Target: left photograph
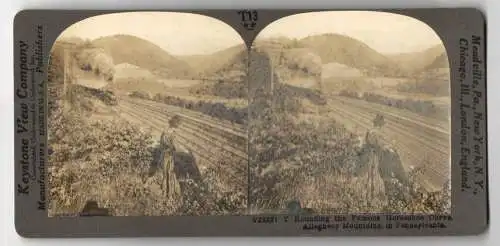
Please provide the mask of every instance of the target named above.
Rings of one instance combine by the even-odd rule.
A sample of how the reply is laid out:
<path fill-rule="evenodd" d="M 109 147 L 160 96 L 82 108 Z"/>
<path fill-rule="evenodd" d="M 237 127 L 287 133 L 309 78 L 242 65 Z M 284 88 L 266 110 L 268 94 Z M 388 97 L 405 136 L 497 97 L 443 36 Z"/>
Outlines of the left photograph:
<path fill-rule="evenodd" d="M 248 52 L 243 40 L 232 27 L 214 18 L 196 14 L 168 12 L 133 12 L 101 15 L 85 19 L 67 28 L 54 43 L 50 55 L 48 73 L 48 160 L 49 217 L 72 216 L 157 216 L 180 215 L 237 215 L 246 213 L 248 180 L 247 127 L 247 66 Z"/>

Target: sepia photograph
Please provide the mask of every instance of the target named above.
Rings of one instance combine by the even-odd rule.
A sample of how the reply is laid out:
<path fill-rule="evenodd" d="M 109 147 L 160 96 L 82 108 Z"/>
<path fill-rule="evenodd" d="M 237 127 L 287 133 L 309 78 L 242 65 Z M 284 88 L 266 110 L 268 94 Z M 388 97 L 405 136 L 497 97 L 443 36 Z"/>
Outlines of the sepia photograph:
<path fill-rule="evenodd" d="M 419 214 L 451 214 L 450 167 L 450 68 L 445 46 L 434 30 L 422 21 L 398 14 L 370 11 L 325 11 L 292 15 L 274 21 L 261 31 L 253 43 L 249 57 L 249 115 L 248 119 L 249 139 L 249 203 L 252 214 L 281 214 L 285 213 L 316 214 L 378 213 Z"/>
<path fill-rule="evenodd" d="M 48 83 L 48 137 L 49 157 L 48 166 L 49 206 L 49 217 L 98 215 L 107 216 L 227 215 L 238 215 L 246 212 L 248 188 L 247 120 L 248 102 L 246 75 L 248 52 L 243 40 L 232 27 L 217 19 L 197 14 L 166 12 L 128 12 L 90 17 L 66 28 L 54 43 L 50 53 Z"/>
<path fill-rule="evenodd" d="M 27 9 L 19 11 L 13 19 L 13 104 L 13 187 L 15 232 L 22 238 L 171 237 L 221 237 L 428 236 L 478 235 L 487 232 L 490 224 L 487 107 L 487 19 L 481 8 L 317 9 L 185 9 L 181 10 Z"/>
<path fill-rule="evenodd" d="M 197 14 L 166 12 L 134 12 L 101 15 L 85 19 L 68 27 L 55 42 L 51 51 L 48 76 L 49 216 L 149 216 L 196 215 L 390 213 L 421 214 L 451 214 L 450 161 L 450 68 L 445 46 L 433 29 L 420 20 L 396 14 L 370 11 L 326 11 L 292 15 L 276 20 L 260 31 L 249 52 L 242 38 L 232 27 L 217 19 Z"/>

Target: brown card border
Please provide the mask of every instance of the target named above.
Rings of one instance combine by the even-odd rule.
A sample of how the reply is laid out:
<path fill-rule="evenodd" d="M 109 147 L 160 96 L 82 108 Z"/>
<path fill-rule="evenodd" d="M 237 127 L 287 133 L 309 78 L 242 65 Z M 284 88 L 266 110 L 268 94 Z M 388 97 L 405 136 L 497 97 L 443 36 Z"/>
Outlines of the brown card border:
<path fill-rule="evenodd" d="M 28 132 L 18 132 L 15 128 L 15 220 L 17 233 L 25 237 L 97 237 L 194 236 L 370 236 L 451 235 L 464 235 L 477 234 L 485 231 L 489 223 L 487 160 L 486 63 L 478 64 L 483 75 L 476 90 L 481 94 L 475 112 L 484 114 L 484 118 L 478 122 L 478 136 L 485 139 L 484 143 L 470 142 L 465 145 L 460 145 L 460 74 L 458 69 L 460 61 L 460 38 L 471 40 L 472 35 L 480 37 L 483 43 L 477 47 L 482 60 L 486 62 L 486 19 L 480 10 L 469 8 L 450 8 L 448 9 L 370 9 L 375 10 L 402 14 L 416 18 L 430 25 L 444 42 L 451 63 L 452 113 L 452 186 L 453 220 L 444 222 L 447 228 L 395 229 L 347 231 L 323 230 L 303 230 L 303 224 L 288 223 L 264 224 L 253 223 L 252 216 L 230 216 L 196 217 L 179 216 L 165 217 L 113 217 L 75 218 L 48 218 L 46 210 L 38 210 L 39 202 L 44 193 L 45 179 L 40 176 L 32 181 L 23 182 L 22 145 L 24 139 L 31 139 L 33 144 L 39 149 L 41 144 L 46 144 L 46 138 L 38 128 L 31 127 Z M 16 15 L 14 23 L 14 68 L 15 120 L 22 116 L 22 105 L 38 105 L 37 100 L 46 100 L 45 85 L 43 81 L 46 75 L 44 71 L 35 74 L 33 82 L 41 88 L 38 96 L 24 98 L 16 93 L 21 86 L 21 69 L 20 42 L 35 43 L 38 29 L 41 26 L 43 39 L 43 51 L 42 58 L 47 61 L 50 47 L 63 29 L 76 22 L 92 16 L 109 13 L 130 12 L 126 10 L 23 10 Z M 211 16 L 221 20 L 233 27 L 242 37 L 249 47 L 259 31 L 273 21 L 292 14 L 316 11 L 331 11 L 326 9 L 318 10 L 257 10 L 259 17 L 255 31 L 245 31 L 237 10 L 149 10 L 195 13 Z M 462 170 L 459 164 L 462 147 L 474 148 L 473 144 L 478 144 L 477 148 L 482 159 L 476 166 L 485 170 L 481 175 L 469 170 L 469 184 L 473 188 L 462 191 Z M 44 172 L 44 167 L 38 160 L 23 167 Z M 29 184 L 29 195 L 19 194 L 18 187 Z M 466 110 L 467 120 L 473 123 L 474 117 L 472 110 Z M 44 121 L 34 121 L 30 116 L 26 125 L 44 123 Z M 467 73 L 463 83 L 471 83 L 472 74 Z M 479 189 L 472 181 L 483 182 L 483 189 Z M 472 61 L 469 56 L 465 61 L 470 70 Z M 467 133 L 467 137 L 474 139 L 473 131 Z M 466 97 L 463 102 L 470 102 L 470 98 Z M 46 149 L 42 146 L 41 150 L 46 154 Z M 469 160 L 474 157 L 470 154 Z"/>

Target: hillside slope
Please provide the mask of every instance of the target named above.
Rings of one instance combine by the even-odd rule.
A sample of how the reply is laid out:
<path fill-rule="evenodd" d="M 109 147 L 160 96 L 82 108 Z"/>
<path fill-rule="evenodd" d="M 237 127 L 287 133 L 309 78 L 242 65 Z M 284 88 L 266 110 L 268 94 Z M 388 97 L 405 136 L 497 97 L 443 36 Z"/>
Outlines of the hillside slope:
<path fill-rule="evenodd" d="M 373 49 L 366 44 L 356 39 L 346 36 L 338 34 L 324 34 L 307 37 L 299 40 L 299 45 L 310 49 L 320 56 L 324 64 L 333 62 L 343 64 L 361 70 L 364 74 L 372 76 L 401 76 L 405 75 L 404 71 L 396 62 Z"/>
<path fill-rule="evenodd" d="M 181 56 L 177 57 L 189 64 L 195 72 L 194 78 L 204 80 L 204 82 L 190 87 L 189 90 L 192 95 L 199 96 L 205 95 L 231 99 L 236 98 L 245 98 L 247 94 L 247 85 L 245 80 L 247 69 L 248 54 L 245 45 L 236 45 L 212 54 L 204 55 Z"/>
<path fill-rule="evenodd" d="M 396 62 L 399 63 L 402 68 L 411 73 L 418 73 L 429 68 L 429 66 L 436 68 L 436 66 L 440 66 L 437 68 L 444 68 L 449 66 L 448 64 L 446 52 L 444 45 L 439 44 L 419 52 L 404 53 L 388 56 Z M 435 59 L 443 59 L 435 63 Z"/>
<path fill-rule="evenodd" d="M 446 53 L 441 53 L 440 55 L 436 57 L 433 61 L 424 68 L 424 70 L 429 70 L 440 69 L 449 68 L 449 62 L 448 57 Z"/>
<path fill-rule="evenodd" d="M 177 58 L 187 63 L 191 67 L 192 67 L 195 74 L 201 77 L 225 77 L 225 75 L 232 72 L 230 71 L 245 71 L 247 62 L 248 55 L 246 49 L 245 45 L 237 45 L 216 52 L 212 54 L 205 55 L 201 55 L 179 56 Z"/>
<path fill-rule="evenodd" d="M 264 39 L 257 40 L 254 45 L 255 50 L 261 50 L 269 54 L 275 65 L 278 64 L 287 66 L 291 69 L 297 65 L 287 63 L 295 61 L 289 57 L 291 53 L 300 55 L 306 53 L 312 53 L 318 56 L 322 64 L 334 63 L 343 64 L 349 67 L 357 69 L 365 75 L 372 76 L 406 76 L 405 71 L 392 59 L 378 52 L 359 40 L 346 36 L 338 34 L 321 34 L 299 39 L 292 39 L 284 37 Z M 306 52 L 293 52 L 295 50 L 308 51 Z M 309 66 L 314 66 L 314 64 L 309 64 Z"/>
<path fill-rule="evenodd" d="M 186 62 L 181 60 L 170 54 L 156 45 L 146 40 L 130 35 L 115 35 L 99 38 L 91 42 L 93 46 L 103 49 L 111 55 L 115 63 L 116 64 L 127 63 L 146 69 L 159 76 L 167 78 L 185 78 L 191 76 L 193 72 L 190 66 Z"/>

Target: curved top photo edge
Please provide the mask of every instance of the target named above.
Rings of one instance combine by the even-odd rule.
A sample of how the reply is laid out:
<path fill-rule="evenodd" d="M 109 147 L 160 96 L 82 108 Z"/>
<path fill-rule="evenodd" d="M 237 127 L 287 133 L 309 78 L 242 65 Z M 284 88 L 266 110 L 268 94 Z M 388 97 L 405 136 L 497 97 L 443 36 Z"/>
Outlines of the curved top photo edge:
<path fill-rule="evenodd" d="M 202 14 L 185 12 L 163 11 L 132 11 L 130 12 L 121 12 L 97 15 L 85 18 L 66 27 L 55 40 L 60 41 L 73 40 L 78 38 L 92 40 L 114 35 L 127 34 L 136 36 L 140 38 L 153 39 L 152 42 L 161 47 L 165 46 L 159 38 L 150 34 L 155 33 L 162 36 L 168 36 L 168 34 L 175 33 L 175 39 L 183 38 L 180 34 L 174 32 L 179 31 L 188 33 L 196 38 L 204 37 L 208 35 L 212 38 L 216 37 L 219 32 L 224 31 L 222 34 L 227 36 L 233 40 L 225 41 L 231 46 L 235 44 L 244 44 L 242 37 L 227 23 L 217 18 Z M 162 28 L 154 26 L 143 25 L 146 24 L 161 24 Z M 168 23 L 158 22 L 161 21 L 172 21 L 171 28 L 168 27 Z M 225 48 L 222 42 L 222 48 L 214 47 L 215 50 Z M 127 25 L 122 21 L 128 21 Z M 99 25 L 97 29 L 95 25 Z M 206 26 L 199 26 L 201 24 Z M 167 49 L 171 53 L 172 51 Z"/>
<path fill-rule="evenodd" d="M 286 49 L 288 53 L 308 54 L 308 59 L 304 59 L 323 63 L 322 77 L 329 76 L 323 72 L 330 70 L 330 74 L 340 70 L 347 75 L 341 75 L 342 78 L 354 76 L 369 71 L 371 66 L 389 70 L 397 68 L 396 77 L 406 74 L 413 75 L 417 72 L 423 75 L 422 71 L 432 69 L 431 77 L 439 77 L 439 80 L 446 81 L 446 89 L 443 83 L 440 89 L 438 103 L 447 105 L 448 110 L 446 120 L 446 128 L 449 128 L 451 111 L 451 72 L 447 49 L 439 33 L 430 25 L 423 20 L 410 16 L 386 11 L 364 10 L 326 10 L 293 14 L 275 20 L 266 25 L 257 35 L 252 44 L 254 50 L 263 49 L 269 54 L 266 49 L 280 49 L 282 54 Z M 385 75 L 381 77 L 393 77 L 393 74 Z"/>
<path fill-rule="evenodd" d="M 178 12 L 161 12 L 139 11 L 137 12 L 122 12 L 93 16 L 74 23 L 61 32 L 51 48 L 51 58 L 60 62 L 65 59 L 63 53 L 71 53 L 71 58 L 65 58 L 77 68 L 71 71 L 76 74 L 76 83 L 87 87 L 101 88 L 109 85 L 105 81 L 95 76 L 88 76 L 92 70 L 100 75 L 108 73 L 105 80 L 112 80 L 116 77 L 130 79 L 130 78 L 151 80 L 152 76 L 177 80 L 163 81 L 165 89 L 173 84 L 174 87 L 192 85 L 197 83 L 192 81 L 210 76 L 211 81 L 215 75 L 220 76 L 231 69 L 231 79 L 239 79 L 242 73 L 241 64 L 231 66 L 234 60 L 243 61 L 247 54 L 244 40 L 230 25 L 216 18 L 201 14 Z"/>
<path fill-rule="evenodd" d="M 406 39 L 412 42 L 417 42 L 422 40 L 431 41 L 426 45 L 421 45 L 421 47 L 428 48 L 438 44 L 445 46 L 440 36 L 433 27 L 424 21 L 414 17 L 387 11 L 367 10 L 324 10 L 318 11 L 306 12 L 288 15 L 277 19 L 271 22 L 259 31 L 254 41 L 270 38 L 279 38 L 285 36 L 290 36 L 299 38 L 330 33 L 335 33 L 341 35 L 351 36 L 351 38 L 366 42 L 366 40 L 374 37 L 367 33 L 363 37 L 360 32 L 369 32 L 373 35 L 374 32 L 379 31 L 385 32 L 385 34 L 391 33 L 395 33 L 399 30 L 388 30 L 392 28 L 412 30 L 404 34 L 417 37 L 417 40 Z M 368 46 L 382 53 L 392 53 L 392 50 L 388 52 L 388 48 L 380 50 L 377 44 L 371 45 L 367 43 Z M 321 25 L 313 25 L 310 23 L 321 23 Z M 416 26 L 417 30 L 408 28 Z M 413 50 L 406 50 L 407 53 Z M 421 48 L 416 46 L 416 49 Z M 406 52 L 401 50 L 402 53 Z"/>

